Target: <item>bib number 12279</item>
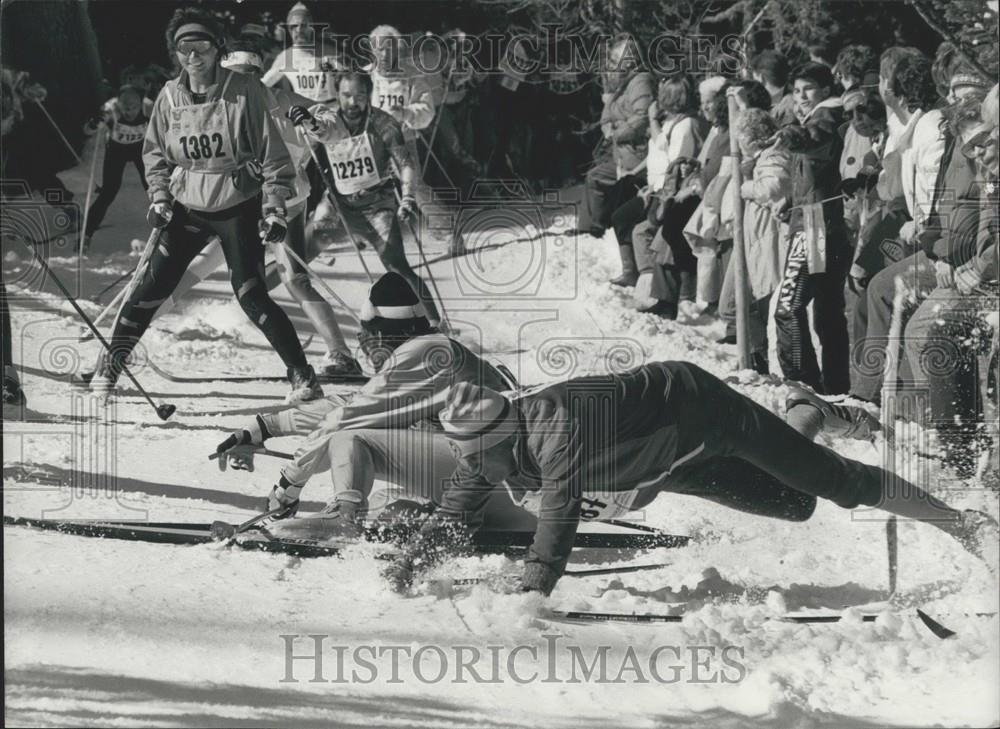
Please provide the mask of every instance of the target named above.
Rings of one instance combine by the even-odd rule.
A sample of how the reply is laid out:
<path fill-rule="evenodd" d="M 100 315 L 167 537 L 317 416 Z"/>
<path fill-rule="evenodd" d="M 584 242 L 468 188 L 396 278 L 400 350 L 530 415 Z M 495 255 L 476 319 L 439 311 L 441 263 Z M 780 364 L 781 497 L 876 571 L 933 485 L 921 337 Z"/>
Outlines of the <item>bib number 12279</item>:
<path fill-rule="evenodd" d="M 365 156 L 350 160 L 344 161 L 339 161 L 334 163 L 340 180 L 345 180 L 375 173 L 373 158 Z"/>
<path fill-rule="evenodd" d="M 196 160 L 214 158 L 226 156 L 223 143 L 223 135 L 217 132 L 210 135 L 206 134 L 181 136 L 180 141 L 183 153 L 188 159 Z"/>

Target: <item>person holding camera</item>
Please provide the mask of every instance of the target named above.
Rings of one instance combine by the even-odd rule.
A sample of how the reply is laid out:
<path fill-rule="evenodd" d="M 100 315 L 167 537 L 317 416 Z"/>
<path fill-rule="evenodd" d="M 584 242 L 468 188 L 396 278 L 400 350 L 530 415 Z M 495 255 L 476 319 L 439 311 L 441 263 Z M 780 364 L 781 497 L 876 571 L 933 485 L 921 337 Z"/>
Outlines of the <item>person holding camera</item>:
<path fill-rule="evenodd" d="M 287 234 L 285 200 L 295 195 L 295 175 L 289 153 L 272 116 L 264 89 L 256 79 L 221 68 L 219 61 L 224 51 L 222 29 L 210 12 L 193 8 L 177 9 L 166 30 L 167 44 L 182 69 L 178 78 L 167 83 L 156 100 L 143 147 L 151 203 L 146 219 L 160 232 L 143 271 L 116 322 L 108 354 L 102 361 L 90 385 L 95 392 L 110 394 L 128 356 L 149 325 L 158 307 L 169 297 L 194 258 L 215 235 L 221 240 L 234 292 L 246 315 L 263 333 L 285 365 L 292 388 L 288 401 L 313 400 L 323 394 L 287 314 L 269 297 L 264 281 L 264 243 L 280 243 Z"/>

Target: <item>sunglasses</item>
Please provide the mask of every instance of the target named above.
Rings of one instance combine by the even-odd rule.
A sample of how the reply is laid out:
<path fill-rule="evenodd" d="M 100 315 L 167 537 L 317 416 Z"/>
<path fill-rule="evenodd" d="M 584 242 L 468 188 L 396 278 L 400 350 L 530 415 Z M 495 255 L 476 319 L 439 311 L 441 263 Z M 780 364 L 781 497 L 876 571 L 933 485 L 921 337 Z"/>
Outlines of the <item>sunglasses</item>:
<path fill-rule="evenodd" d="M 210 40 L 199 39 L 197 40 L 183 40 L 177 43 L 176 50 L 179 55 L 183 56 L 187 56 L 193 53 L 200 56 L 208 54 L 216 45 Z"/>

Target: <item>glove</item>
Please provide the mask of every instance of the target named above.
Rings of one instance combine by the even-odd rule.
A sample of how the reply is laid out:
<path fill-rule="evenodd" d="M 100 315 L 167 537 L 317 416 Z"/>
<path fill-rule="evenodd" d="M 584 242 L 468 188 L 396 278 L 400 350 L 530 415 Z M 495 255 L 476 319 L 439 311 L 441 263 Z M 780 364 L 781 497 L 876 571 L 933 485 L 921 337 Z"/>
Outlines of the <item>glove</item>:
<path fill-rule="evenodd" d="M 319 130 L 314 117 L 305 106 L 291 106 L 286 114 L 287 118 L 296 126 L 304 125 L 307 122 L 309 122 L 308 127 L 313 132 Z"/>
<path fill-rule="evenodd" d="M 417 206 L 415 197 L 408 194 L 403 196 L 402 195 L 397 213 L 397 217 L 404 222 L 414 217 L 417 212 Z"/>
<path fill-rule="evenodd" d="M 387 566 L 382 572 L 383 578 L 388 582 L 391 589 L 397 593 L 403 593 L 412 585 L 413 579 L 413 563 L 406 557 L 398 557 Z"/>
<path fill-rule="evenodd" d="M 982 277 L 980 273 L 974 266 L 967 263 L 960 267 L 954 271 L 954 284 L 956 289 L 963 294 L 971 294 L 979 287 L 982 281 Z"/>
<path fill-rule="evenodd" d="M 282 507 L 285 509 L 269 518 L 272 520 L 280 520 L 294 516 L 300 505 L 299 496 L 303 487 L 291 483 L 282 475 L 278 484 L 273 487 L 266 501 L 266 511 L 270 512 Z"/>
<path fill-rule="evenodd" d="M 173 213 L 171 204 L 166 202 L 153 202 L 150 206 L 147 212 L 147 221 L 151 227 L 162 229 L 166 227 L 172 219 Z"/>
<path fill-rule="evenodd" d="M 229 465 L 235 470 L 254 471 L 254 453 L 270 435 L 260 415 L 257 415 L 255 424 L 248 429 L 232 433 L 221 443 L 217 446 L 216 451 L 220 471 L 225 472 Z"/>
<path fill-rule="evenodd" d="M 545 595 L 550 594 L 560 576 L 547 565 L 537 562 L 529 562 L 524 565 L 524 570 L 521 581 L 521 592 L 539 592 Z"/>
<path fill-rule="evenodd" d="M 265 243 L 279 243 L 285 239 L 287 232 L 286 210 L 280 208 L 268 208 L 263 211 L 263 219 L 260 224 L 260 236 Z"/>
<path fill-rule="evenodd" d="M 954 287 L 954 270 L 952 266 L 944 261 L 939 260 L 935 262 L 935 275 L 938 288 L 948 289 Z"/>
<path fill-rule="evenodd" d="M 871 277 L 865 269 L 857 264 L 853 264 L 849 274 L 848 282 L 850 290 L 854 293 L 860 295 L 866 289 Z"/>

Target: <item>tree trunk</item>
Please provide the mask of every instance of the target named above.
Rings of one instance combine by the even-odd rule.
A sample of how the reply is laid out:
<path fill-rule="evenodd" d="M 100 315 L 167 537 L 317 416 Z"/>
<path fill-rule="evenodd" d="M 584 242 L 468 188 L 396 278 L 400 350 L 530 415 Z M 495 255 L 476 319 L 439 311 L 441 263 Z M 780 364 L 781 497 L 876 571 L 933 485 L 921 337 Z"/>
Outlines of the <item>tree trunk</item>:
<path fill-rule="evenodd" d="M 2 8 L 2 63 L 6 67 L 29 72 L 32 80 L 41 83 L 48 91 L 45 107 L 78 154 L 84 143 L 82 129 L 85 120 L 96 111 L 101 101 L 100 94 L 101 69 L 96 36 L 89 18 L 87 0 L 14 0 Z M 42 146 L 37 150 L 54 169 L 65 169 L 76 164 L 76 160 L 42 115 L 37 132 Z"/>

